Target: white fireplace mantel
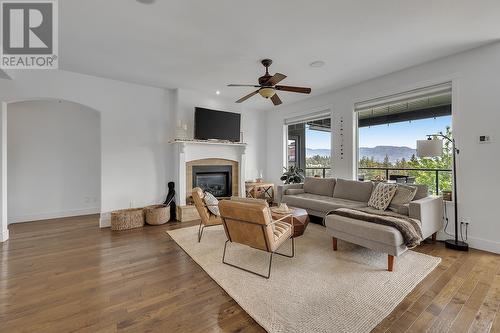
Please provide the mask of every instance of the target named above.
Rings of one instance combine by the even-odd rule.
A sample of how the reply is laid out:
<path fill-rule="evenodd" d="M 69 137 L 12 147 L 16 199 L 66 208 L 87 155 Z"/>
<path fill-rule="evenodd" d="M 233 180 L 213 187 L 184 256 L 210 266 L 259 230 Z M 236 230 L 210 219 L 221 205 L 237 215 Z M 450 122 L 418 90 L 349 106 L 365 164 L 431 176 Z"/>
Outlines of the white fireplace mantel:
<path fill-rule="evenodd" d="M 170 142 L 174 147 L 175 177 L 176 187 L 176 202 L 180 205 L 186 205 L 186 163 L 191 161 L 210 158 L 225 159 L 238 162 L 239 166 L 239 193 L 242 197 L 245 193 L 245 171 L 246 163 L 245 159 L 246 143 L 238 143 L 211 141 L 191 140 L 181 140 L 177 139 Z"/>

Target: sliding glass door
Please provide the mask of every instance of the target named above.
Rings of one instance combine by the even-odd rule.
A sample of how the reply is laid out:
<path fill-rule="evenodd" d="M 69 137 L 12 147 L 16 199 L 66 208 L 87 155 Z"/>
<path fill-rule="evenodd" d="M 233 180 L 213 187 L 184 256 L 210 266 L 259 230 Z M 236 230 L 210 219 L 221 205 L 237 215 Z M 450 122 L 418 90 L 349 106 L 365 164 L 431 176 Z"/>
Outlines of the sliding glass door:
<path fill-rule="evenodd" d="M 428 134 L 442 133 L 448 136 L 452 135 L 451 123 L 452 101 L 450 84 L 444 84 L 407 93 L 380 99 L 373 103 L 365 102 L 365 106 L 357 105 L 358 127 L 358 180 L 373 180 L 423 184 L 427 185 L 431 193 L 440 194 L 445 190 L 451 190 L 452 184 L 451 170 L 452 154 L 451 147 L 446 145 L 442 156 L 430 159 L 418 158 L 416 152 L 416 141 L 425 139 Z"/>
<path fill-rule="evenodd" d="M 295 166 L 303 170 L 306 177 L 331 177 L 331 117 L 322 117 L 315 119 L 292 123 L 287 126 L 287 160 L 288 166 Z"/>

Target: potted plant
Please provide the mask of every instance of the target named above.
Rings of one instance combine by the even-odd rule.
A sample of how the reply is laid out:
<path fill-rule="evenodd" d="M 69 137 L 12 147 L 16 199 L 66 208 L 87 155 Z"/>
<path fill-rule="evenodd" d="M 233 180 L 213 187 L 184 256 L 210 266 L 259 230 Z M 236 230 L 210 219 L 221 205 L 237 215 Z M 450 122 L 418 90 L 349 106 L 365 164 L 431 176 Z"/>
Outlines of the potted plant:
<path fill-rule="evenodd" d="M 304 170 L 298 167 L 294 166 L 289 166 L 289 168 L 283 167 L 285 171 L 281 177 L 280 179 L 286 184 L 300 183 L 302 182 L 304 178 L 302 174 Z"/>

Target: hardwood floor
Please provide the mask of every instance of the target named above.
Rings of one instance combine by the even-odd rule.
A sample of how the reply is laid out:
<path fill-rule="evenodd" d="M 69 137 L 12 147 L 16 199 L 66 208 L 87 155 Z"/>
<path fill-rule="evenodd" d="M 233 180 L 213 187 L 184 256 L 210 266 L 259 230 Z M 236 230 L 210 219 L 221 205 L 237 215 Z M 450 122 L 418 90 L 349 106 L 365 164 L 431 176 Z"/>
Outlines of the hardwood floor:
<path fill-rule="evenodd" d="M 11 240 L 0 245 L 0 332 L 143 332 L 147 331 L 174 332 L 264 332 L 262 328 L 251 318 L 196 264 L 165 234 L 165 230 L 188 226 L 194 223 L 179 223 L 120 232 L 98 228 L 97 216 L 80 217 L 10 225 Z M 500 256 L 475 250 L 465 253 L 446 250 L 442 243 L 420 245 L 417 251 L 442 257 L 442 263 L 409 294 L 395 310 L 375 328 L 373 332 L 489 332 L 500 332 Z"/>

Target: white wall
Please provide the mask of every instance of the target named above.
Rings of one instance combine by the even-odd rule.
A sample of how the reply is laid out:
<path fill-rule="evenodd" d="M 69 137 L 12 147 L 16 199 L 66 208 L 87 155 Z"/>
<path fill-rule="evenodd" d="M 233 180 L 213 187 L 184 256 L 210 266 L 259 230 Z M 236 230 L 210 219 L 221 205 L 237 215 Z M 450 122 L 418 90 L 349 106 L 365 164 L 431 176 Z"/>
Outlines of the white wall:
<path fill-rule="evenodd" d="M 458 161 L 459 212 L 460 218 L 470 218 L 469 243 L 472 247 L 500 253 L 500 225 L 497 211 L 500 183 L 498 172 L 500 168 L 500 106 L 498 99 L 500 88 L 500 43 L 497 43 L 427 63 L 371 80 L 340 90 L 308 99 L 292 105 L 285 105 L 276 112 L 268 113 L 268 128 L 267 173 L 273 181 L 278 181 L 284 161 L 283 145 L 278 143 L 283 141 L 283 119 L 297 115 L 303 115 L 326 108 L 331 108 L 333 117 L 333 129 L 332 142 L 334 173 L 336 177 L 353 178 L 355 173 L 356 149 L 356 138 L 353 108 L 353 103 L 446 81 L 453 81 L 453 128 L 457 144 L 461 151 Z M 339 120 L 342 116 L 344 120 L 344 133 L 345 157 L 341 160 L 339 152 L 340 139 L 339 128 Z M 478 144 L 478 135 L 490 135 L 493 139 L 491 144 Z"/>
<path fill-rule="evenodd" d="M 242 127 L 247 144 L 247 177 L 253 178 L 257 176 L 258 170 L 265 168 L 266 133 L 265 123 L 266 115 L 263 111 L 247 110 L 231 101 L 218 97 L 207 96 L 194 91 L 161 89 L 58 70 L 46 71 L 9 71 L 12 80 L 0 80 L 0 101 L 3 111 L 7 109 L 10 103 L 29 100 L 50 99 L 63 100 L 78 103 L 100 112 L 101 128 L 101 226 L 109 225 L 109 213 L 114 210 L 131 207 L 139 207 L 164 201 L 167 190 L 167 182 L 173 179 L 172 146 L 167 142 L 175 137 L 176 118 L 186 119 L 192 131 L 194 106 L 200 106 L 242 113 Z M 2 226 L 2 241 L 8 236 L 6 215 L 0 222 Z M 2 214 L 7 213 L 7 197 L 2 195 L 0 202 L 5 203 Z M 2 175 L 6 175 L 7 166 L 2 168 Z M 7 181 L 6 177 L 0 185 L 6 187 Z M 8 161 L 4 156 L 2 163 Z M 3 130 L 1 136 L 7 133 Z"/>
<path fill-rule="evenodd" d="M 178 103 L 176 119 L 180 120 L 188 125 L 188 135 L 191 139 L 194 135 L 194 107 L 201 107 L 224 111 L 240 113 L 242 115 L 241 120 L 241 130 L 243 133 L 243 139 L 248 145 L 246 151 L 246 168 L 245 173 L 247 180 L 257 178 L 259 170 L 265 172 L 266 166 L 265 158 L 266 156 L 266 135 L 267 137 L 266 122 L 267 112 L 245 108 L 244 104 L 237 104 L 231 100 L 227 100 L 220 96 L 215 95 L 211 96 L 194 90 L 178 89 L 176 98 Z M 264 177 L 268 177 L 265 173 Z"/>
<path fill-rule="evenodd" d="M 8 213 L 9 223 L 21 222 L 68 216 L 100 213 L 100 166 L 100 113 L 82 105 L 70 102 L 47 101 L 32 101 L 13 103 L 8 106 L 7 139 L 8 153 L 7 157 Z"/>
<path fill-rule="evenodd" d="M 17 71 L 10 73 L 13 80 L 0 80 L 0 102 L 12 102 L 37 99 L 53 99 L 70 101 L 84 105 L 100 112 L 101 120 L 101 198 L 101 225 L 109 225 L 109 212 L 118 209 L 143 206 L 164 201 L 167 189 L 166 183 L 171 179 L 172 174 L 168 164 L 171 157 L 168 141 L 173 115 L 173 91 L 127 83 L 58 70 L 49 70 L 45 71 Z"/>

